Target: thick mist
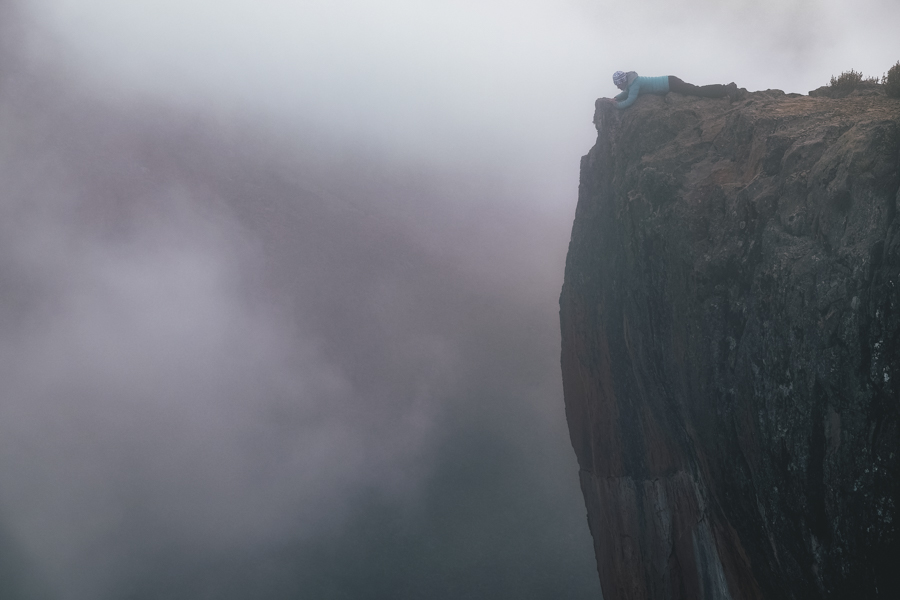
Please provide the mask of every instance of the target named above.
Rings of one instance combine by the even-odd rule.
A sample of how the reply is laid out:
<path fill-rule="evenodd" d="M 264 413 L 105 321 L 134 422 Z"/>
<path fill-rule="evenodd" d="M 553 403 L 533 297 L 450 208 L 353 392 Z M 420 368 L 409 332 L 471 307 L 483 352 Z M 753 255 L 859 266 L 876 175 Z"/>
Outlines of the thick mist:
<path fill-rule="evenodd" d="M 847 14 L 839 3 L 647 2 L 628 4 L 583 2 L 309 2 L 38 0 L 0 6 L 0 378 L 0 597 L 31 599 L 206 598 L 596 598 L 599 590 L 573 456 L 565 428 L 559 370 L 558 295 L 577 190 L 578 159 L 593 143 L 593 100 L 614 92 L 608 75 L 617 68 L 805 93 L 846 68 L 879 75 L 900 57 L 888 25 L 897 8 L 874 0 Z"/>
<path fill-rule="evenodd" d="M 548 220 L 531 205 L 511 213 L 493 202 L 522 188 L 487 169 L 464 171 L 374 156 L 369 150 L 324 143 L 320 133 L 283 137 L 240 116 L 227 117 L 125 91 L 108 96 L 83 86 L 67 63 L 28 53 L 29 45 L 54 43 L 25 28 L 19 45 L 5 50 L 0 98 L 4 192 L 0 230 L 0 348 L 4 393 L 0 411 L 0 544 L 4 597 L 49 598 L 544 597 L 561 589 L 575 597 L 591 597 L 597 588 L 572 459 L 565 435 L 556 366 L 555 269 L 565 243 L 565 222 Z"/>

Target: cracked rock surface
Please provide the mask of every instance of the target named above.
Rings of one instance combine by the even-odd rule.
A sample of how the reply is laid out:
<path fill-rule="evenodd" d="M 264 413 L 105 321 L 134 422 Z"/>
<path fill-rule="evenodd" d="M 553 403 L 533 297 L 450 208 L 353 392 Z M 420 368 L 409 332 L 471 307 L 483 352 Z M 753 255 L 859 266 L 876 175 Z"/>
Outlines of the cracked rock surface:
<path fill-rule="evenodd" d="M 740 102 L 679 96 L 642 96 L 632 108 L 620 111 L 598 100 L 595 118 L 598 142 L 582 160 L 580 190 L 561 297 L 562 365 L 566 410 L 605 599 L 900 598 L 900 226 L 900 103 L 876 89 L 838 99 L 770 91 L 750 93 Z"/>

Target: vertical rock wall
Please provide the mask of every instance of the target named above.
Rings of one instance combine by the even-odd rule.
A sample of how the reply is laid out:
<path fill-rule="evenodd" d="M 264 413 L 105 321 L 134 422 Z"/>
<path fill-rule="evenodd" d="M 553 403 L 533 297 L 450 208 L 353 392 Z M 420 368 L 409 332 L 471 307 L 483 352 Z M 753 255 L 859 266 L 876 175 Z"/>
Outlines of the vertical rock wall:
<path fill-rule="evenodd" d="M 900 513 L 900 247 L 900 103 L 874 90 L 841 99 L 789 95 L 772 90 L 750 94 L 740 103 L 675 95 L 644 97 L 624 112 L 597 102 L 597 145 L 582 159 L 580 191 L 561 297 L 562 369 L 568 419 L 605 599 L 900 598 Z"/>

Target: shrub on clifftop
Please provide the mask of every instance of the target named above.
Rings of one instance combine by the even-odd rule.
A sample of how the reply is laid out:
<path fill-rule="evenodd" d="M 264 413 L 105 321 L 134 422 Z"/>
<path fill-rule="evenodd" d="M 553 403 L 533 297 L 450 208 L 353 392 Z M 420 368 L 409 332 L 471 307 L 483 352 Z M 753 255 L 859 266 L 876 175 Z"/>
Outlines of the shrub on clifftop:
<path fill-rule="evenodd" d="M 885 91 L 888 97 L 896 98 L 900 98 L 900 60 L 894 66 L 889 69 L 886 76 L 883 81 L 885 87 Z"/>
<path fill-rule="evenodd" d="M 842 91 L 852 91 L 861 83 L 879 83 L 878 77 L 872 77 L 864 78 L 862 73 L 852 69 L 842 73 L 837 77 L 832 76 L 830 82 L 831 88 Z"/>

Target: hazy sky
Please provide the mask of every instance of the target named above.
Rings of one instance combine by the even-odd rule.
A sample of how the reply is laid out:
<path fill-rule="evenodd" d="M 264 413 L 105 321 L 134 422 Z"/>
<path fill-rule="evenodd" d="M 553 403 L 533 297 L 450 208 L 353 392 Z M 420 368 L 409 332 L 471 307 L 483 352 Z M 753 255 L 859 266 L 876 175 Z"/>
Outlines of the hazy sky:
<path fill-rule="evenodd" d="M 593 598 L 600 595 L 574 461 L 565 429 L 558 358 L 557 301 L 577 191 L 578 160 L 593 144 L 593 99 L 615 92 L 609 76 L 617 69 L 805 93 L 850 67 L 877 76 L 900 59 L 897 2 L 733 1 L 647 2 L 264 0 L 27 0 L 14 16 L 0 0 L 0 179 L 0 379 L 0 596 L 31 599 L 206 598 Z"/>
<path fill-rule="evenodd" d="M 804 93 L 828 82 L 830 76 L 851 68 L 879 76 L 895 63 L 900 46 L 894 28 L 900 8 L 893 0 L 863 0 L 851 3 L 828 0 L 646 0 L 634 2 L 579 0 L 474 1 L 354 0 L 189 0 L 30 0 L 28 10 L 72 45 L 75 60 L 92 77 L 106 85 L 128 85 L 206 107 L 239 105 L 282 121 L 320 123 L 336 136 L 388 146 L 397 152 L 423 151 L 460 160 L 484 160 L 503 151 L 545 159 L 549 143 L 557 153 L 572 143 L 590 143 L 590 127 L 584 132 L 584 99 L 614 93 L 609 76 L 617 68 L 651 74 L 675 74 L 697 83 L 735 81 L 751 90 L 773 88 Z"/>

